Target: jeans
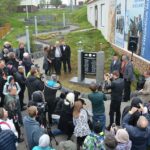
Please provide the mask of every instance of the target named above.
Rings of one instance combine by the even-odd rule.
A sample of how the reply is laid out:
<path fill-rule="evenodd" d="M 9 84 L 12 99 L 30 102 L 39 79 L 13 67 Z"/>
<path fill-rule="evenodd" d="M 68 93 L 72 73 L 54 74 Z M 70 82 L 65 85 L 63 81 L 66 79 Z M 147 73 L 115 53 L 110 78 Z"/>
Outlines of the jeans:
<path fill-rule="evenodd" d="M 103 132 L 105 129 L 106 121 L 106 117 L 104 113 L 102 114 L 94 114 L 93 117 L 93 126 L 95 126 L 96 122 L 100 122 L 102 126 Z"/>

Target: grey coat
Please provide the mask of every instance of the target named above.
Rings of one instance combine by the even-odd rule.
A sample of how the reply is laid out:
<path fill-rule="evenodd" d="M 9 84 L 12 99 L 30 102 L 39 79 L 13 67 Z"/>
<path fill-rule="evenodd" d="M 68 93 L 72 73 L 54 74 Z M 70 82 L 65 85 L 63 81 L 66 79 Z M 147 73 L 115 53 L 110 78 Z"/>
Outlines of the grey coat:
<path fill-rule="evenodd" d="M 134 72 L 133 65 L 130 61 L 129 61 L 127 65 L 125 66 L 124 75 L 123 73 L 123 78 L 128 81 L 132 81 L 131 82 L 135 80 Z"/>

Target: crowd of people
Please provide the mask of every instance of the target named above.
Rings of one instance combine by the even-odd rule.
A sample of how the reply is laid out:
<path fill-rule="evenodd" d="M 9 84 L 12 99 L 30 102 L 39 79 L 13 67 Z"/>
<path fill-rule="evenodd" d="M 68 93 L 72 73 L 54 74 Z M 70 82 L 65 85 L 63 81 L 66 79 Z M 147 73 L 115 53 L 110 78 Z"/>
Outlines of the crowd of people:
<path fill-rule="evenodd" d="M 115 54 L 110 65 L 110 73 L 104 76 L 104 80 L 103 84 L 99 84 L 92 82 L 88 88 L 92 91 L 87 94 L 65 88 L 58 79 L 57 76 L 61 75 L 61 62 L 63 65 L 64 73 L 71 72 L 70 58 L 71 54 L 70 47 L 63 41 L 60 42 L 62 43 L 56 42 L 55 46 L 45 47 L 44 50 L 44 54 L 43 69 L 45 70 L 45 74 L 51 77 L 43 80 L 43 75 L 40 70 L 39 66 L 35 64 L 29 53 L 26 52 L 25 47 L 23 43 L 19 43 L 19 48 L 15 51 L 9 42 L 5 42 L 0 57 L 0 140 L 0 149 L 7 150 L 16 150 L 19 143 L 24 141 L 21 128 L 22 126 L 25 132 L 27 149 L 32 150 L 55 150 L 52 146 L 52 140 L 55 140 L 58 150 L 140 150 L 146 150 L 150 148 L 150 107 L 149 98 L 150 92 L 149 88 L 150 76 L 150 70 L 144 72 L 137 84 L 137 90 L 131 93 L 131 84 L 135 79 L 133 65 L 128 56 L 123 55 L 120 61 L 118 56 Z M 105 103 L 108 98 L 107 94 L 103 91 L 109 90 L 111 97 L 109 113 L 110 120 L 108 125 L 106 128 L 106 120 Z M 57 135 L 62 134 L 67 136 L 66 140 L 59 143 L 57 141 Z M 121 114 L 121 103 L 131 101 L 130 105 L 124 108 L 123 112 Z M 24 95 L 26 88 L 28 92 L 28 104 L 24 104 Z M 89 100 L 91 102 L 92 110 L 87 109 L 86 105 Z M 23 118 L 21 111 L 27 110 L 27 114 Z M 56 130 L 51 128 L 52 124 L 56 126 Z M 75 137 L 75 142 L 72 137 Z M 60 94 L 57 93 L 58 89 Z"/>

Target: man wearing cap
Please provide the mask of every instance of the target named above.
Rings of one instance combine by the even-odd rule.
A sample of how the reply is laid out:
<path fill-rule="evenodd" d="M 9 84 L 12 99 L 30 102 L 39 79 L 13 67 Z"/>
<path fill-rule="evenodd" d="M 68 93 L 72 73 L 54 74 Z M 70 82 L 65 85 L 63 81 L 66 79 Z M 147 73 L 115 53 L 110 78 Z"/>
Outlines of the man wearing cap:
<path fill-rule="evenodd" d="M 54 49 L 55 54 L 54 65 L 55 70 L 57 75 L 61 75 L 61 63 L 62 55 L 59 43 L 59 41 L 56 41 L 56 43 Z"/>

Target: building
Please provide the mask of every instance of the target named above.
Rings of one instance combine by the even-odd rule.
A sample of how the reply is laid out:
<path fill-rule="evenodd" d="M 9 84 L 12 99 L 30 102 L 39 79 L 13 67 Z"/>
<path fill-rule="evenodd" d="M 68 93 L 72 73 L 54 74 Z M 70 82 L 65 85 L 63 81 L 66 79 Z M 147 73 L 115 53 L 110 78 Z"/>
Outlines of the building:
<path fill-rule="evenodd" d="M 39 8 L 40 0 L 21 0 L 21 2 L 19 6 L 18 7 L 18 12 L 26 12 L 26 9 L 28 9 L 28 12 L 32 12 L 37 10 Z"/>
<path fill-rule="evenodd" d="M 148 39 L 150 39 L 150 28 L 149 30 L 150 22 L 150 0 L 91 0 L 88 2 L 87 9 L 87 18 L 88 20 L 93 26 L 101 31 L 107 41 L 109 41 L 115 49 L 117 51 L 121 54 L 126 54 L 130 56 L 134 53 L 133 62 L 138 67 L 142 65 L 143 66 L 139 68 L 142 70 L 141 72 L 145 69 L 149 68 L 150 62 L 150 43 Z"/>

